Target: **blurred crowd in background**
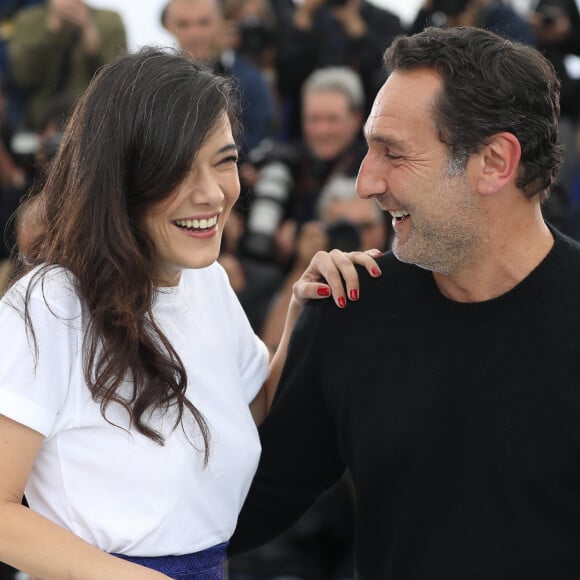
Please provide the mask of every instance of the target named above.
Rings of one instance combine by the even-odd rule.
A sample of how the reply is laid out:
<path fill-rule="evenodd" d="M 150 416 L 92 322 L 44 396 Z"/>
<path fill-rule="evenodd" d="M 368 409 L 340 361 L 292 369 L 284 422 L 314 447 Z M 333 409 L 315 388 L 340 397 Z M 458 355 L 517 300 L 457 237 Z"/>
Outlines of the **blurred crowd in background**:
<path fill-rule="evenodd" d="M 150 31 L 146 43 L 176 47 L 235 81 L 239 91 L 243 127 L 239 136 L 242 195 L 226 227 L 220 259 L 254 329 L 273 350 L 277 346 L 293 284 L 316 251 L 336 247 L 347 251 L 373 248 L 388 249 L 391 235 L 390 220 L 373 202 L 356 197 L 356 174 L 367 149 L 361 131 L 375 94 L 386 78 L 381 55 L 396 35 L 420 31 L 427 26 L 478 26 L 539 48 L 552 62 L 562 81 L 560 139 L 567 149 L 558 184 L 544 208 L 546 219 L 572 237 L 580 240 L 580 0 L 501 1 L 497 0 L 426 0 L 411 21 L 403 20 L 399 14 L 369 0 L 167 0 L 131 1 L 132 10 L 114 10 L 115 2 L 72 0 L 0 0 L 0 292 L 6 285 L 17 259 L 26 259 L 26 250 L 44 225 L 33 198 L 58 147 L 69 114 L 76 100 L 100 66 L 126 51 L 138 50 L 136 30 L 160 30 L 158 39 Z M 352 578 L 352 489 L 348 475 L 312 507 L 290 531 L 261 549 L 230 561 L 230 580 L 331 580 Z M 15 571 L 0 569 L 0 578 L 13 578 Z"/>

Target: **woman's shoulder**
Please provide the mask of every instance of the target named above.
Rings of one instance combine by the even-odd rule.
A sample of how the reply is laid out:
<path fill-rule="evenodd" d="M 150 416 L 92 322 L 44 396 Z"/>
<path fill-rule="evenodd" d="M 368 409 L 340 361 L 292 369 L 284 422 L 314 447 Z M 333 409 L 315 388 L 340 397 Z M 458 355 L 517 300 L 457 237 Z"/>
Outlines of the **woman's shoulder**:
<path fill-rule="evenodd" d="M 68 317 L 72 315 L 80 314 L 80 300 L 75 277 L 70 271 L 63 267 L 55 265 L 39 265 L 17 280 L 6 293 L 2 301 L 18 308 L 31 303 L 42 303 L 55 314 Z"/>

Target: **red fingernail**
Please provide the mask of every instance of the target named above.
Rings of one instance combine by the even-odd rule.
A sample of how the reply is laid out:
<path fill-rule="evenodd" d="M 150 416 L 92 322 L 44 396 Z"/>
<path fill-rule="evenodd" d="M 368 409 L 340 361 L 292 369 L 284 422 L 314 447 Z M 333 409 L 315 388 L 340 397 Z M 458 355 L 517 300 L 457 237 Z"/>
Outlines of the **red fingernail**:
<path fill-rule="evenodd" d="M 349 296 L 352 301 L 358 300 L 358 290 L 354 289 L 351 289 L 349 293 Z"/>
<path fill-rule="evenodd" d="M 340 308 L 345 308 L 346 306 L 346 301 L 345 297 L 342 297 L 342 296 L 338 298 L 338 304 Z"/>
<path fill-rule="evenodd" d="M 375 276 L 379 276 L 381 272 L 380 271 L 378 268 L 374 267 L 371 269 L 371 273 Z"/>
<path fill-rule="evenodd" d="M 330 289 L 327 287 L 323 286 L 319 286 L 317 289 L 317 295 L 320 296 L 326 297 L 330 296 Z"/>

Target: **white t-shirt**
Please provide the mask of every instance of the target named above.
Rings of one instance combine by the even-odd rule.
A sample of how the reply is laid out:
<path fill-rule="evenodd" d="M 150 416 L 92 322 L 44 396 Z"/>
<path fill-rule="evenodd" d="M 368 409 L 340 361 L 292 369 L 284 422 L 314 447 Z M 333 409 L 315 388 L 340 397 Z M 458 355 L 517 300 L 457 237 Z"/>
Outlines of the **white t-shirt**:
<path fill-rule="evenodd" d="M 258 392 L 267 374 L 269 357 L 266 347 L 255 335 L 220 265 L 214 264 L 207 268 L 184 271 L 178 287 L 159 289 L 154 306 L 154 317 L 184 363 L 188 379 L 188 397 L 207 420 L 211 434 L 209 465 L 204 468 L 199 429 L 188 411 L 185 427 L 172 430 L 172 417 L 155 413 L 155 426 L 168 437 L 163 447 L 130 428 L 127 414 L 119 405 L 110 405 L 106 417 L 122 428 L 110 425 L 101 415 L 99 403 L 92 400 L 83 375 L 82 346 L 88 315 L 75 291 L 70 273 L 61 268 L 52 269 L 33 289 L 30 310 L 38 348 L 36 365 L 33 344 L 25 329 L 19 296 L 29 284 L 30 274 L 21 280 L 0 302 L 0 413 L 43 434 L 46 438 L 37 457 L 25 492 L 31 508 L 105 551 L 138 556 L 152 556 L 191 553 L 229 540 L 259 460 L 260 444 L 248 406 Z"/>

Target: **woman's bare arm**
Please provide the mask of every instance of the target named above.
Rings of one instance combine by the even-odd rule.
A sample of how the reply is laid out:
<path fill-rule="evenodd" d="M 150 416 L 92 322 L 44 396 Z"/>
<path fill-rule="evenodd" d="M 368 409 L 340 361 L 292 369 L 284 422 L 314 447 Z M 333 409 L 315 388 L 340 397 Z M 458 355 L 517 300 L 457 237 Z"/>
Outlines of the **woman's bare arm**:
<path fill-rule="evenodd" d="M 109 577 L 118 580 L 160 580 L 168 577 L 163 574 L 126 561 L 103 552 L 66 530 L 21 504 L 25 486 L 36 457 L 44 439 L 41 434 L 0 414 L 0 511 L 0 560 L 37 578 L 44 580 L 102 580 Z"/>

